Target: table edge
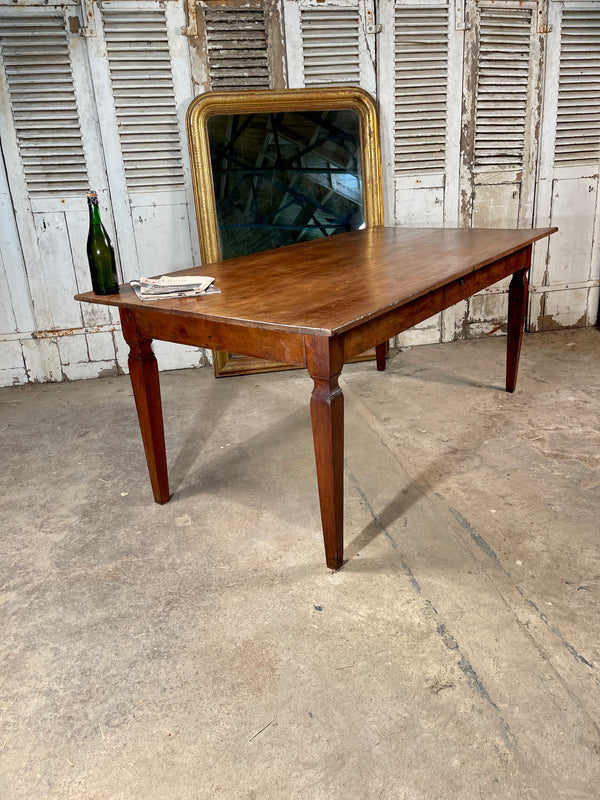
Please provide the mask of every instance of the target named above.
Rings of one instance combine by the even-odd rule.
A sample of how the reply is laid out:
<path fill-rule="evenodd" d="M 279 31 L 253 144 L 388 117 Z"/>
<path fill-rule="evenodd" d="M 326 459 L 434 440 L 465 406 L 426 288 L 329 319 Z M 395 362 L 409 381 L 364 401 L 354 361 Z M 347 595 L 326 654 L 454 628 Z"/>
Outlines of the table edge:
<path fill-rule="evenodd" d="M 177 307 L 177 300 L 164 300 L 148 305 L 138 298 L 128 282 L 120 285 L 132 299 L 124 301 L 122 293 L 109 295 L 98 295 L 93 292 L 79 293 L 73 297 L 76 301 L 108 306 L 120 309 L 172 315 L 201 319 L 218 323 L 220 322 L 244 328 L 283 332 L 296 335 L 333 337 L 344 333 L 396 308 L 414 301 L 450 282 L 473 273 L 482 268 L 506 258 L 557 232 L 559 227 L 536 228 L 532 229 L 504 228 L 402 228 L 398 226 L 378 226 L 382 229 L 414 230 L 433 231 L 465 230 L 514 231 L 529 232 L 533 235 L 525 241 L 508 248 L 493 256 L 434 283 L 429 284 L 426 288 L 396 302 L 391 303 L 346 324 L 333 328 L 312 327 L 265 322 L 260 320 L 240 319 L 200 312 L 192 314 Z M 185 274 L 187 267 L 167 274 Z"/>

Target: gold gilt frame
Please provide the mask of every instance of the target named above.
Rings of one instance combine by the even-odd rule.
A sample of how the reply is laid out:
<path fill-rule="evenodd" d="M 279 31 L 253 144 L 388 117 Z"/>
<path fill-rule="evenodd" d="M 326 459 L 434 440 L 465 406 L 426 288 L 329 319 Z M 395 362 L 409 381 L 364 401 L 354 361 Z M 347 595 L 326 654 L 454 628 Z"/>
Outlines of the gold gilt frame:
<path fill-rule="evenodd" d="M 374 100 L 367 92 L 357 87 L 333 87 L 316 89 L 263 90 L 210 92 L 197 96 L 189 106 L 186 119 L 196 213 L 202 263 L 208 264 L 221 259 L 217 214 L 207 127 L 208 120 L 216 115 L 305 111 L 317 111 L 354 110 L 359 118 L 362 167 L 362 180 L 365 226 L 370 227 L 383 225 L 383 202 L 378 114 Z M 215 376 L 220 376 L 289 369 L 289 365 L 213 350 Z M 373 358 L 370 352 L 361 358 Z"/>

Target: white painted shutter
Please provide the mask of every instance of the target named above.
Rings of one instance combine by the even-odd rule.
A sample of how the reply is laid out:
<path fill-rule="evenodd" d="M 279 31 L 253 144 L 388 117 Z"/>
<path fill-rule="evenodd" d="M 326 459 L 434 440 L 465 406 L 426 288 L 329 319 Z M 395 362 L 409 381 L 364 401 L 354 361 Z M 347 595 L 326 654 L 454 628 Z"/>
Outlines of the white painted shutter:
<path fill-rule="evenodd" d="M 600 8 L 591 8 L 580 10 L 566 8 L 563 12 L 562 19 L 557 121 L 556 130 L 555 164 L 565 166 L 600 162 Z"/>
<path fill-rule="evenodd" d="M 600 300 L 600 198 L 600 3 L 565 0 L 560 3 L 550 2 L 548 9 L 548 34 L 543 123 L 541 127 L 541 152 L 536 203 L 536 225 L 556 225 L 560 230 L 549 239 L 546 249 L 536 248 L 532 272 L 531 325 L 532 330 L 550 330 L 567 327 L 597 324 Z"/>
<path fill-rule="evenodd" d="M 9 386 L 27 381 L 27 372 L 24 360 L 22 339 L 30 340 L 28 333 L 35 329 L 34 309 L 31 300 L 19 234 L 17 227 L 4 159 L 0 159 L 0 386 Z"/>
<path fill-rule="evenodd" d="M 61 12 L 26 14 L 15 12 L 0 15 L 0 44 L 18 147 L 29 197 L 86 194 L 89 183 L 85 161 L 64 19 Z"/>
<path fill-rule="evenodd" d="M 372 94 L 376 94 L 374 6 L 371 0 L 289 0 L 285 0 L 285 26 L 289 84 L 292 87 L 331 85 L 356 85 L 364 88 Z"/>
<path fill-rule="evenodd" d="M 83 308 L 72 299 L 76 292 L 90 288 L 86 254 L 87 220 L 86 193 L 91 182 L 102 194 L 106 189 L 106 178 L 82 36 L 78 34 L 80 26 L 79 5 L 66 0 L 64 7 L 27 5 L 0 8 L 0 79 L 3 89 L 0 93 L 0 128 L 2 151 L 6 167 L 7 188 L 14 211 L 21 254 L 10 240 L 0 240 L 0 255 L 10 283 L 17 291 L 11 292 L 16 331 L 0 331 L 0 349 L 20 347 L 22 379 L 39 381 L 90 376 L 116 367 L 110 314 L 105 308 Z M 107 227 L 112 228 L 109 210 L 102 208 Z"/>
<path fill-rule="evenodd" d="M 192 87 L 188 43 L 184 33 L 186 21 L 183 0 L 105 0 L 100 7 L 94 3 L 94 15 L 86 38 L 114 214 L 116 239 L 118 243 L 124 280 L 186 268 L 200 262 L 185 131 L 185 113 L 192 96 Z M 157 342 L 155 348 L 161 370 L 196 365 L 204 361 L 204 351 Z M 118 357 L 122 368 L 126 367 L 126 348 L 120 346 Z"/>
<path fill-rule="evenodd" d="M 380 110 L 386 221 L 400 225 L 439 226 L 456 224 L 457 218 L 462 72 L 462 31 L 458 29 L 455 5 L 443 0 L 380 0 L 378 21 L 382 29 L 378 37 L 378 94 Z"/>
<path fill-rule="evenodd" d="M 462 31 L 457 30 L 455 6 L 446 0 L 380 0 L 377 6 L 381 33 L 377 36 L 378 94 L 380 111 L 386 223 L 419 227 L 455 225 L 458 200 L 458 179 L 462 73 Z M 439 314 L 397 337 L 399 346 L 438 342 L 445 338 L 454 338 L 456 325 L 452 311 Z"/>
<path fill-rule="evenodd" d="M 14 289 L 12 308 L 2 313 L 0 336 L 0 370 L 5 350 L 11 359 L 21 349 L 21 367 L 11 366 L 9 372 L 20 371 L 23 380 L 55 380 L 93 376 L 126 365 L 126 349 L 115 335 L 119 315 L 103 307 L 75 303 L 72 295 L 91 288 L 86 253 L 88 218 L 85 194 L 90 187 L 98 191 L 104 222 L 114 242 L 124 281 L 138 275 L 181 268 L 199 262 L 191 185 L 184 131 L 185 110 L 192 95 L 187 41 L 182 34 L 185 20 L 183 0 L 156 2 L 94 3 L 83 21 L 79 1 L 65 0 L 63 7 L 31 3 L 25 6 L 0 6 L 0 133 L 10 195 L 14 207 L 22 259 L 13 241 L 0 240 L 0 270 Z M 158 345 L 163 369 L 202 363 L 204 356 L 199 350 L 168 348 Z"/>
<path fill-rule="evenodd" d="M 528 109 L 530 66 L 530 46 L 532 22 L 534 16 L 532 8 L 491 8 L 482 7 L 479 14 L 479 49 L 476 106 L 474 166 L 476 171 L 487 171 L 491 169 L 520 170 L 523 165 L 525 142 L 525 131 Z"/>
<path fill-rule="evenodd" d="M 466 31 L 463 124 L 461 155 L 461 203 L 460 216 L 462 224 L 484 227 L 527 227 L 532 225 L 541 112 L 543 48 L 542 32 L 538 31 L 537 4 L 530 2 L 490 2 L 478 0 L 471 12 L 472 27 Z"/>
<path fill-rule="evenodd" d="M 128 192 L 172 190 L 182 190 L 185 186 L 181 142 L 177 116 L 165 11 L 158 7 L 113 7 L 106 5 L 102 15 L 112 91 Z"/>
<path fill-rule="evenodd" d="M 543 81 L 544 35 L 536 2 L 504 0 L 478 0 L 469 7 L 471 28 L 467 30 L 465 47 L 460 222 L 477 227 L 532 227 L 534 216 Z M 467 336 L 502 333 L 506 322 L 508 281 L 504 281 L 470 299 L 463 329 Z"/>
<path fill-rule="evenodd" d="M 360 84 L 359 38 L 359 11 L 357 6 L 335 8 L 306 7 L 301 10 L 301 28 L 305 86 L 336 83 Z"/>
<path fill-rule="evenodd" d="M 95 8 L 93 35 L 88 35 L 87 40 L 104 150 L 106 156 L 116 229 L 125 281 L 146 274 L 188 267 L 199 259 L 195 245 L 195 226 L 185 131 L 185 111 L 192 94 L 187 41 L 183 34 L 185 18 L 182 3 L 128 0 L 130 2 L 103 2 L 101 9 Z"/>
<path fill-rule="evenodd" d="M 432 172 L 444 173 L 446 161 L 446 143 L 448 88 L 448 29 L 449 9 L 446 5 L 424 7 L 397 5 L 394 10 L 394 170 L 396 175 L 419 175 Z"/>

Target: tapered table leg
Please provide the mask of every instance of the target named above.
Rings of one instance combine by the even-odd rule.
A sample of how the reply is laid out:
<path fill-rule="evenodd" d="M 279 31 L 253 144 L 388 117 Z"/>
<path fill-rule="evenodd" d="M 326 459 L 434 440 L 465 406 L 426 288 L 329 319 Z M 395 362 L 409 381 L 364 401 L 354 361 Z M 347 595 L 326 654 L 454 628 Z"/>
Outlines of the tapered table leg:
<path fill-rule="evenodd" d="M 528 281 L 527 272 L 529 268 L 531 248 L 530 246 L 527 261 L 527 267 L 513 274 L 509 287 L 507 344 L 506 383 L 506 392 L 515 392 L 522 339 L 528 300 Z"/>
<path fill-rule="evenodd" d="M 123 307 L 120 311 L 123 335 L 130 349 L 128 361 L 131 380 L 153 493 L 155 501 L 160 504 L 166 503 L 170 498 L 161 400 L 158 367 L 152 348 L 152 340 L 140 337 L 136 329 L 134 313 L 130 310 Z"/>
<path fill-rule="evenodd" d="M 319 495 L 326 559 L 326 565 L 335 571 L 343 565 L 343 463 L 344 441 L 344 405 L 343 394 L 338 382 L 343 365 L 343 352 L 339 341 L 325 337 L 306 337 L 308 371 L 314 383 L 310 405 Z"/>

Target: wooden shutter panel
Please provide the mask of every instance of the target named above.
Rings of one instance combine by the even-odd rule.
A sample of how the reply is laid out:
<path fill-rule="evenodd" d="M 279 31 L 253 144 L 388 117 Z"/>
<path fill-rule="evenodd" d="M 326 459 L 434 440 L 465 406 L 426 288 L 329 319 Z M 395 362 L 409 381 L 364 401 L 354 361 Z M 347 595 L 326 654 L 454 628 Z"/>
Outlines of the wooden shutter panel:
<path fill-rule="evenodd" d="M 595 9 L 581 10 L 564 9 L 562 19 L 562 26 L 555 157 L 555 163 L 561 165 L 573 165 L 600 162 L 600 10 Z"/>
<path fill-rule="evenodd" d="M 360 22 L 358 6 L 322 7 L 314 6 L 302 8 L 300 13 L 305 85 L 334 84 L 359 85 L 361 81 L 359 51 L 359 26 Z"/>
<path fill-rule="evenodd" d="M 372 0 L 290 0 L 285 0 L 285 24 L 289 85 L 295 87 L 317 87 L 323 85 L 351 85 L 360 86 L 375 95 L 376 91 L 375 66 L 375 43 L 374 8 Z"/>
<path fill-rule="evenodd" d="M 78 195 L 87 192 L 89 182 L 86 167 L 66 33 L 62 13 L 38 14 L 9 13 L 0 16 L 0 44 L 19 151 L 28 192 L 31 197 L 54 195 Z"/>
<path fill-rule="evenodd" d="M 446 140 L 448 73 L 448 8 L 444 6 L 427 7 L 408 5 L 400 5 L 395 7 L 394 22 L 395 62 L 394 93 L 395 106 L 394 169 L 396 175 L 430 172 L 444 172 L 446 159 Z"/>
<path fill-rule="evenodd" d="M 533 10 L 513 8 L 503 10 L 496 8 L 480 8 L 480 40 L 476 106 L 474 169 L 489 170 L 495 168 L 520 170 L 523 166 L 530 66 L 530 44 Z"/>
<path fill-rule="evenodd" d="M 165 14 L 162 9 L 133 9 L 113 8 L 106 6 L 102 15 L 115 110 L 128 192 L 164 190 L 176 190 L 185 188 L 181 142 L 178 125 Z"/>
<path fill-rule="evenodd" d="M 211 90 L 254 89 L 266 89 L 273 85 L 269 67 L 269 37 L 265 3 L 261 0 L 239 3 L 204 0 L 198 4 L 201 25 L 204 31 L 210 86 Z"/>

